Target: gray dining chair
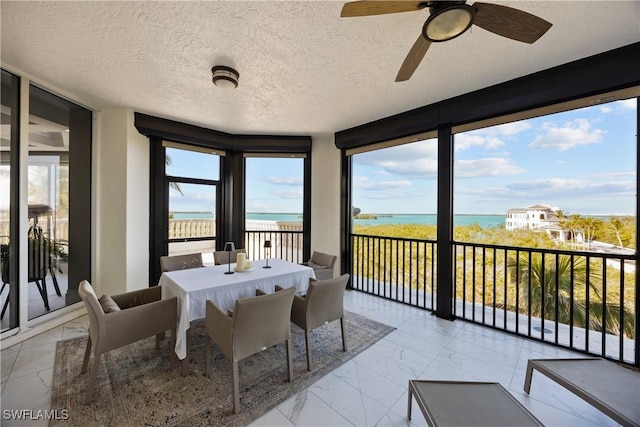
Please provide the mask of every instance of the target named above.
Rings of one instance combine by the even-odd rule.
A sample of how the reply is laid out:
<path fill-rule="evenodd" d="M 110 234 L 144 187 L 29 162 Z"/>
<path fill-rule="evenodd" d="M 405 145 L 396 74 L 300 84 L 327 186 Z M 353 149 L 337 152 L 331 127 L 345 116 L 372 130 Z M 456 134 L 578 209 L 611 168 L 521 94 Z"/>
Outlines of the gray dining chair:
<path fill-rule="evenodd" d="M 157 286 L 112 296 L 97 297 L 89 281 L 83 280 L 79 285 L 78 290 L 87 310 L 90 322 L 88 339 L 82 366 L 81 373 L 86 373 L 92 348 L 94 359 L 91 370 L 85 399 L 88 404 L 93 398 L 96 381 L 102 354 L 112 350 L 135 342 L 151 336 L 156 336 L 156 348 L 159 348 L 160 339 L 167 330 L 171 330 L 171 345 L 170 350 L 171 370 L 175 367 L 176 356 L 174 350 L 176 342 L 177 316 L 177 297 L 166 299 L 161 299 L 161 287 Z"/>
<path fill-rule="evenodd" d="M 333 278 L 333 274 L 334 266 L 336 262 L 337 256 L 315 251 L 314 251 L 309 261 L 301 263 L 305 265 L 314 269 L 314 274 L 318 280 L 324 280 Z"/>
<path fill-rule="evenodd" d="M 239 387 L 239 373 L 238 362 L 265 349 L 284 342 L 286 346 L 288 373 L 288 380 L 292 381 L 293 373 L 292 354 L 290 324 L 290 316 L 295 287 L 270 294 L 263 294 L 257 290 L 258 296 L 240 299 L 236 300 L 233 313 L 225 313 L 210 300 L 206 301 L 205 368 L 205 374 L 209 375 L 211 347 L 211 339 L 215 342 L 220 349 L 231 362 L 232 366 L 233 398 L 235 414 L 240 411 Z"/>
<path fill-rule="evenodd" d="M 168 256 L 160 256 L 160 262 L 161 272 L 165 272 L 195 268 L 203 267 L 203 261 L 201 253 L 193 253 L 191 254 L 178 255 Z"/>
<path fill-rule="evenodd" d="M 238 253 L 245 253 L 246 255 L 246 251 L 244 248 L 240 248 L 230 251 L 217 251 L 213 252 L 215 265 L 222 265 L 231 263 L 235 263 L 237 258 Z"/>
<path fill-rule="evenodd" d="M 343 301 L 345 289 L 350 277 L 350 274 L 344 274 L 336 278 L 324 280 L 320 280 L 310 279 L 309 286 L 305 296 L 295 295 L 293 302 L 291 314 L 291 321 L 304 330 L 307 358 L 307 367 L 310 372 L 312 369 L 312 354 L 310 342 L 310 332 L 315 329 L 328 323 L 339 319 L 341 324 L 341 328 L 343 351 L 347 351 L 347 342 L 345 330 Z M 277 286 L 276 291 L 283 289 Z"/>

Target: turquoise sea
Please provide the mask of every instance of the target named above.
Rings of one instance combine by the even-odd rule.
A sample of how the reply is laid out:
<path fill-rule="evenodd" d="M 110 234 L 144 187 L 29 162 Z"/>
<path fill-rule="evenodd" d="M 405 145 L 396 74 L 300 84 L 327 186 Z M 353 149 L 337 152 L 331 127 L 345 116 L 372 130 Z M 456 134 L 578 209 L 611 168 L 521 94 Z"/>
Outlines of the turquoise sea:
<path fill-rule="evenodd" d="M 353 224 L 362 225 L 410 224 L 417 224 L 436 225 L 437 217 L 435 214 L 372 214 L 376 218 L 366 219 L 355 219 Z M 500 226 L 505 224 L 505 219 L 504 215 L 489 215 L 485 214 L 471 215 L 454 215 L 454 225 L 458 226 L 467 225 L 475 223 L 484 228 Z M 289 213 L 248 213 L 245 217 L 249 220 L 282 221 L 302 221 L 302 215 Z M 177 212 L 172 214 L 174 219 L 202 219 L 213 218 L 213 213 L 201 212 Z"/>

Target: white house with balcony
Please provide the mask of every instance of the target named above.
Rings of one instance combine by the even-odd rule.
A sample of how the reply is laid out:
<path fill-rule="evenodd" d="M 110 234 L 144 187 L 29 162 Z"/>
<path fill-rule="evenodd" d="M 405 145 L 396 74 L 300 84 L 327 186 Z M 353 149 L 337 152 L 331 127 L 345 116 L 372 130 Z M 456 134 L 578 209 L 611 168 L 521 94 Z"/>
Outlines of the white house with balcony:
<path fill-rule="evenodd" d="M 552 239 L 563 242 L 572 239 L 572 230 L 566 230 L 560 226 L 560 219 L 556 213 L 560 208 L 547 205 L 536 204 L 525 208 L 514 208 L 507 211 L 505 217 L 505 226 L 506 230 L 528 229 L 542 231 L 546 232 Z M 582 242 L 582 233 L 577 231 L 576 242 Z"/>
<path fill-rule="evenodd" d="M 559 219 L 555 212 L 559 209 L 558 208 L 545 205 L 536 204 L 525 208 L 516 208 L 510 209 L 506 212 L 505 225 L 506 230 L 527 229 L 541 229 L 558 225 Z"/>

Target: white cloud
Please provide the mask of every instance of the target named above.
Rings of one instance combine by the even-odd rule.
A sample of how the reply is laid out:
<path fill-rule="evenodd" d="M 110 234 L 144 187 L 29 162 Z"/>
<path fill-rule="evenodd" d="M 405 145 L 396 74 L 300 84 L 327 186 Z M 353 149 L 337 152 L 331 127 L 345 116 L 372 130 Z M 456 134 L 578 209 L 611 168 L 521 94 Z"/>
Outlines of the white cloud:
<path fill-rule="evenodd" d="M 267 211 L 271 208 L 270 205 L 263 203 L 249 203 L 247 207 L 247 211 L 250 212 L 258 212 Z"/>
<path fill-rule="evenodd" d="M 285 177 L 275 176 L 271 176 L 267 178 L 267 182 L 275 185 L 290 186 L 303 186 L 303 177 Z"/>
<path fill-rule="evenodd" d="M 601 179 L 605 178 L 608 179 L 624 179 L 635 180 L 636 174 L 635 172 L 631 171 L 629 172 L 612 172 L 598 173 L 593 175 L 594 178 Z"/>
<path fill-rule="evenodd" d="M 461 160 L 455 161 L 454 168 L 454 176 L 457 178 L 470 178 L 494 176 L 499 176 L 519 174 L 526 171 L 516 165 L 508 158 L 489 158 L 470 160 Z"/>
<path fill-rule="evenodd" d="M 391 174 L 401 175 L 416 178 L 431 178 L 437 176 L 437 158 L 422 158 L 418 159 L 401 161 L 388 161 L 380 162 L 379 166 L 380 166 L 387 172 Z"/>
<path fill-rule="evenodd" d="M 600 197 L 629 197 L 635 195 L 635 181 L 615 180 L 609 181 L 581 179 L 550 178 L 539 180 L 524 181 L 507 184 L 503 187 L 458 190 L 462 193 L 498 199 L 529 200 L 537 201 L 548 200 L 563 202 L 582 197 L 589 197 L 593 199 Z"/>
<path fill-rule="evenodd" d="M 531 129 L 531 124 L 526 119 L 521 121 L 507 123 L 478 130 L 473 132 L 474 133 L 484 134 L 489 135 L 496 135 L 509 136 L 517 134 L 525 131 Z"/>
<path fill-rule="evenodd" d="M 301 189 L 297 190 L 284 190 L 272 191 L 271 194 L 284 199 L 302 199 L 303 197 L 303 191 L 304 190 Z"/>
<path fill-rule="evenodd" d="M 613 109 L 609 106 L 602 106 L 601 108 L 600 106 L 600 111 L 605 114 L 613 112 Z"/>
<path fill-rule="evenodd" d="M 428 140 L 399 146 L 358 154 L 353 156 L 354 163 L 375 166 L 379 166 L 384 162 L 394 161 L 401 162 L 418 159 L 437 159 L 437 142 L 434 140 Z"/>
<path fill-rule="evenodd" d="M 408 187 L 413 184 L 409 181 L 404 180 L 392 181 L 372 181 L 365 177 L 359 177 L 356 179 L 354 179 L 354 188 L 365 191 L 379 191 L 394 190 Z"/>
<path fill-rule="evenodd" d="M 634 112 L 637 108 L 637 103 L 636 98 L 632 98 L 624 100 L 618 102 L 621 107 L 625 109 L 634 110 Z"/>
<path fill-rule="evenodd" d="M 527 146 L 532 149 L 555 149 L 563 151 L 580 146 L 598 143 L 600 142 L 605 131 L 592 127 L 590 122 L 585 119 L 576 119 L 559 126 L 549 123 L 543 124 L 544 133 L 537 136 L 533 142 Z"/>
<path fill-rule="evenodd" d="M 454 144 L 455 150 L 463 150 L 469 148 L 473 146 L 477 146 L 489 149 L 496 149 L 500 147 L 504 146 L 504 142 L 500 138 L 493 136 L 487 135 L 487 136 L 471 133 L 463 133 L 455 136 L 454 140 Z"/>

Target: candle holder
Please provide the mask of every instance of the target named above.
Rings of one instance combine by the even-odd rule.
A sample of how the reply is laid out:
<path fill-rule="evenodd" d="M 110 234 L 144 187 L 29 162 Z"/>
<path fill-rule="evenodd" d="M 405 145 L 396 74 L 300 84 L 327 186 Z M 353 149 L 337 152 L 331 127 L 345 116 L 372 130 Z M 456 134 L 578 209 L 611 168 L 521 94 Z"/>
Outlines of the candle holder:
<path fill-rule="evenodd" d="M 233 242 L 226 242 L 225 245 L 224 250 L 228 252 L 228 271 L 223 274 L 234 274 L 234 273 L 231 269 L 231 252 L 235 250 L 235 246 Z"/>
<path fill-rule="evenodd" d="M 266 269 L 272 268 L 269 266 L 268 262 L 270 254 L 271 246 L 271 242 L 270 240 L 266 240 L 264 243 L 263 247 L 264 247 L 266 254 L 267 252 L 266 265 L 262 267 Z"/>

